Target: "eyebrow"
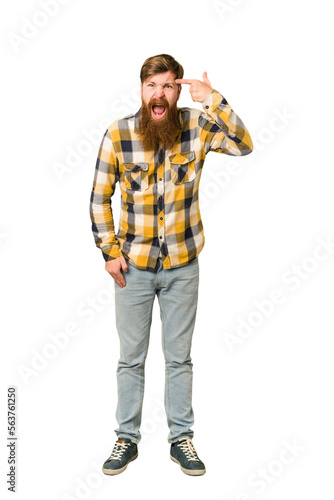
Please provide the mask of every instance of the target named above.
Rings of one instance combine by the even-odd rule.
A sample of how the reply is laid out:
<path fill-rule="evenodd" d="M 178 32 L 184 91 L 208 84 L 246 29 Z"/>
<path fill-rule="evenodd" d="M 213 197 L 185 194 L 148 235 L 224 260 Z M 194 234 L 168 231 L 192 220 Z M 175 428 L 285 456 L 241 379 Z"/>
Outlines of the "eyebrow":
<path fill-rule="evenodd" d="M 175 82 L 166 82 L 162 85 L 171 84 L 175 84 Z M 153 81 L 149 81 L 146 83 L 151 83 L 155 84 L 157 83 Z"/>

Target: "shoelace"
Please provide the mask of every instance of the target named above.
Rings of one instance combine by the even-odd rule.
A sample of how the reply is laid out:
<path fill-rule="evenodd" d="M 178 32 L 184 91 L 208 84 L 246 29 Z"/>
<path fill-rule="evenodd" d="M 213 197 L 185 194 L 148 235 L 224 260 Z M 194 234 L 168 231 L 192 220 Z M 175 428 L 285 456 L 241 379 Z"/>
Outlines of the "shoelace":
<path fill-rule="evenodd" d="M 197 453 L 191 439 L 187 438 L 188 439 L 183 440 L 178 446 L 184 453 L 186 457 L 189 461 L 200 461 L 197 455 Z"/>
<path fill-rule="evenodd" d="M 120 460 L 122 457 L 122 455 L 128 446 L 130 446 L 130 443 L 116 443 L 112 452 L 108 460 Z"/>

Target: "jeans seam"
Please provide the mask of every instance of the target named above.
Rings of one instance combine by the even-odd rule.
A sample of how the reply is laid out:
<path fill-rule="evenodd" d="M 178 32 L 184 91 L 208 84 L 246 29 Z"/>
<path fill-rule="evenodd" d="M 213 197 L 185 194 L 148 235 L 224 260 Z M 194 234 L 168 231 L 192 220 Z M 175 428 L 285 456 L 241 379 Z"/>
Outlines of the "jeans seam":
<path fill-rule="evenodd" d="M 146 337 L 145 350 L 145 357 L 143 361 L 143 365 L 142 369 L 140 373 L 140 402 L 139 411 L 137 417 L 139 417 L 140 419 L 139 425 L 137 427 L 137 432 L 139 432 L 141 426 L 141 417 L 142 413 L 143 405 L 144 392 L 145 380 L 145 371 L 146 359 L 148 351 L 150 337 L 150 333 L 151 323 L 150 321 L 149 331 Z M 150 314 L 151 319 L 152 321 L 152 314 L 154 302 L 155 296 L 152 302 Z"/>
<path fill-rule="evenodd" d="M 166 387 L 166 404 L 167 408 L 166 409 L 167 419 L 171 425 L 172 428 L 174 426 L 173 422 L 171 422 L 169 417 L 170 413 L 171 404 L 170 403 L 170 389 L 169 385 L 170 381 L 170 373 L 167 359 L 166 354 L 166 339 L 164 327 L 164 313 L 162 310 L 162 328 L 163 342 L 163 346 L 165 361 L 165 371 L 166 383 L 165 381 Z M 172 434 L 172 430 L 170 427 L 170 431 Z"/>

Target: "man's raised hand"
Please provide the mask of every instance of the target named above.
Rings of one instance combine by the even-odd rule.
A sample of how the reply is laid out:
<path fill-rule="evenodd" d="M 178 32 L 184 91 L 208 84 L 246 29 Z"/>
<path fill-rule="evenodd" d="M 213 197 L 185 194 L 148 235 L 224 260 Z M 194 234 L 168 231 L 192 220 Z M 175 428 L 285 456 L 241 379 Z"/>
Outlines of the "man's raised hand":
<path fill-rule="evenodd" d="M 176 79 L 175 82 L 177 84 L 189 84 L 190 86 L 189 91 L 194 102 L 203 102 L 213 89 L 211 84 L 207 76 L 207 72 L 203 72 L 203 81 L 195 79 Z"/>

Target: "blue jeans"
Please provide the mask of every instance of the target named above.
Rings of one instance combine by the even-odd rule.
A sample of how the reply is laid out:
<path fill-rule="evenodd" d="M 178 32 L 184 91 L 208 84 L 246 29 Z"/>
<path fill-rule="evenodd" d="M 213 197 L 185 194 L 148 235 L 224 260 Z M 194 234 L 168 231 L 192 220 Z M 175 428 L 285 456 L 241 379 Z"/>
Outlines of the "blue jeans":
<path fill-rule="evenodd" d="M 140 430 L 144 389 L 145 362 L 148 350 L 153 305 L 156 294 L 159 302 L 162 327 L 162 345 L 165 361 L 165 392 L 164 401 L 169 431 L 168 442 L 175 442 L 181 437 L 193 438 L 193 432 L 190 428 L 195 421 L 192 406 L 192 364 L 190 354 L 197 307 L 199 276 L 198 257 L 184 267 L 163 270 L 160 258 L 155 272 L 137 269 L 128 261 L 128 272 L 124 273 L 126 287 L 120 288 L 115 282 L 115 302 L 116 324 L 120 341 L 120 356 L 117 368 L 118 400 L 116 416 L 119 427 L 115 432 L 119 438 L 128 438 L 137 444 L 141 438 Z"/>

